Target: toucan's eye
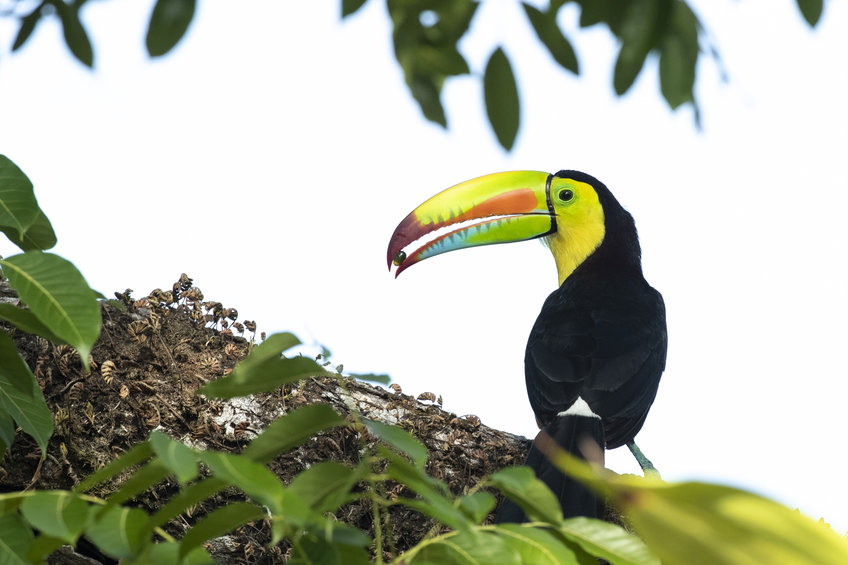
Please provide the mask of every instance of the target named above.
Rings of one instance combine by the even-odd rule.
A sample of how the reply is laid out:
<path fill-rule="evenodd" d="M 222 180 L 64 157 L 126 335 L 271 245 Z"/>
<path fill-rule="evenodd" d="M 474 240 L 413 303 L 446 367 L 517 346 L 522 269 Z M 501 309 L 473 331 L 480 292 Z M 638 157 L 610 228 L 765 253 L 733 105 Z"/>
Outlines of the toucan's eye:
<path fill-rule="evenodd" d="M 574 195 L 573 191 L 569 189 L 562 189 L 558 194 L 558 199 L 564 202 L 567 202 L 573 199 Z"/>

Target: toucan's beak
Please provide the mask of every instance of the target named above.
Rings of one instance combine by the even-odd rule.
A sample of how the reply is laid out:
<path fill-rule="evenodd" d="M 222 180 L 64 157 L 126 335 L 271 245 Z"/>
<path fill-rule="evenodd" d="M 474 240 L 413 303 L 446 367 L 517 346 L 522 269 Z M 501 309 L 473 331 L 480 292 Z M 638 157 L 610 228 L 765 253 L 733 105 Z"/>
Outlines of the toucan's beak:
<path fill-rule="evenodd" d="M 549 194 L 551 174 L 534 171 L 516 171 L 488 175 L 470 180 L 447 189 L 426 201 L 408 215 L 395 229 L 388 246 L 387 259 L 389 270 L 393 264 L 397 266 L 396 276 L 411 265 L 438 254 L 469 247 L 526 240 L 556 232 L 556 220 Z"/>

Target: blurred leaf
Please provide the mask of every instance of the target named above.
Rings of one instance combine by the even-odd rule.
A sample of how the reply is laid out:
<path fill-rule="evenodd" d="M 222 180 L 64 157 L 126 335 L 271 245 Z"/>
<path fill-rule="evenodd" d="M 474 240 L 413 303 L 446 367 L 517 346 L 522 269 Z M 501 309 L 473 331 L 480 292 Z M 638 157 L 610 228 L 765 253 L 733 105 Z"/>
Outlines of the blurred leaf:
<path fill-rule="evenodd" d="M 306 441 L 320 431 L 347 424 L 348 423 L 327 404 L 311 404 L 296 409 L 272 422 L 265 430 L 246 447 L 242 454 L 258 462 L 267 462 L 279 455 L 288 451 Z"/>
<path fill-rule="evenodd" d="M 578 558 L 572 550 L 548 530 L 519 524 L 499 524 L 493 531 L 510 547 L 519 554 L 521 563 L 531 563 L 535 565 L 580 565 Z"/>
<path fill-rule="evenodd" d="M 118 490 L 109 496 L 106 506 L 101 513 L 107 512 L 110 508 L 128 501 L 133 498 L 167 479 L 170 471 L 160 459 L 153 459 L 134 472 L 130 477 L 123 482 Z"/>
<path fill-rule="evenodd" d="M 409 81 L 409 87 L 413 97 L 418 103 L 426 119 L 447 128 L 447 122 L 443 106 L 441 102 L 440 95 L 441 87 L 436 85 L 435 81 L 428 77 L 421 75 L 413 75 Z"/>
<path fill-rule="evenodd" d="M 498 489 L 508 498 L 518 504 L 532 522 L 537 520 L 555 524 L 560 523 L 563 519 L 561 507 L 557 498 L 543 482 L 537 479 L 532 469 L 524 466 L 505 468 L 489 477 L 489 482 Z"/>
<path fill-rule="evenodd" d="M 366 0 L 342 0 L 342 19 L 350 15 L 351 15 L 357 11 L 364 5 Z"/>
<path fill-rule="evenodd" d="M 28 177 L 10 160 L 5 155 L 0 155 L 0 228 L 8 227 L 13 229 L 17 235 L 25 232 L 33 223 L 40 212 L 34 193 L 32 184 Z"/>
<path fill-rule="evenodd" d="M 57 336 L 45 325 L 29 310 L 15 306 L 9 303 L 0 303 L 0 318 L 5 320 L 11 323 L 24 332 L 31 334 L 38 335 L 56 344 L 62 344 L 66 342 Z"/>
<path fill-rule="evenodd" d="M 27 554 L 34 538 L 31 528 L 17 513 L 11 513 L 0 516 L 0 563 L 7 565 L 26 565 L 30 562 L 27 559 Z"/>
<path fill-rule="evenodd" d="M 619 35 L 624 11 L 621 4 L 618 0 L 576 0 L 581 7 L 580 27 L 588 27 L 601 23 L 605 23 L 615 35 Z"/>
<path fill-rule="evenodd" d="M 182 540 L 182 544 L 179 553 L 180 558 L 184 557 L 207 540 L 221 536 L 249 522 L 263 519 L 266 515 L 262 509 L 252 504 L 235 502 L 229 504 L 210 513 L 188 530 Z"/>
<path fill-rule="evenodd" d="M 628 91 L 641 71 L 647 56 L 656 43 L 658 31 L 657 26 L 659 19 L 659 0 L 633 0 L 623 8 L 624 14 L 620 34 L 622 44 L 615 64 L 613 82 L 615 92 L 620 96 Z"/>
<path fill-rule="evenodd" d="M 213 495 L 229 486 L 227 482 L 217 477 L 209 477 L 186 487 L 174 496 L 151 517 L 148 524 L 149 529 L 161 526 L 185 511 L 189 508 L 205 500 Z"/>
<path fill-rule="evenodd" d="M 664 97 L 673 110 L 682 104 L 693 100 L 693 91 L 699 52 L 698 41 L 697 20 L 694 14 L 684 2 L 674 2 L 672 10 L 672 23 L 662 43 L 659 64 L 661 90 Z"/>
<path fill-rule="evenodd" d="M 820 19 L 823 9 L 823 0 L 797 0 L 798 6 L 804 18 L 811 27 L 815 27 Z"/>
<path fill-rule="evenodd" d="M 506 150 L 510 150 L 513 146 L 519 125 L 519 100 L 517 87 L 510 63 L 500 46 L 491 56 L 486 66 L 484 77 L 484 95 L 488 117 L 499 142 Z"/>
<path fill-rule="evenodd" d="M 35 377 L 21 357 L 15 344 L 7 333 L 0 331 L 0 411 L 10 416 L 24 432 L 33 437 L 43 452 L 46 452 L 47 443 L 53 432 L 53 421 L 51 412 L 47 406 L 42 392 Z M 8 427 L 2 432 L 7 435 Z"/>
<path fill-rule="evenodd" d="M 134 446 L 122 455 L 90 475 L 74 487 L 74 492 L 84 492 L 99 484 L 116 476 L 129 468 L 142 462 L 150 457 L 153 453 L 153 449 L 149 442 L 142 442 Z"/>
<path fill-rule="evenodd" d="M 34 540 L 29 549 L 27 556 L 30 563 L 41 563 L 45 561 L 47 557 L 67 543 L 61 539 L 57 538 L 41 533 Z"/>
<path fill-rule="evenodd" d="M 300 343 L 291 333 L 280 333 L 271 336 L 253 350 L 250 355 L 240 362 L 228 376 L 210 382 L 200 389 L 201 394 L 219 398 L 227 398 L 271 391 L 284 385 L 317 375 L 330 375 L 327 371 L 315 361 L 306 357 L 298 356 L 291 358 L 282 358 L 282 352 Z"/>
<path fill-rule="evenodd" d="M 14 52 L 24 45 L 31 35 L 40 19 L 42 14 L 42 9 L 46 2 L 42 2 L 27 15 L 21 18 L 21 24 L 12 47 L 12 52 Z"/>
<path fill-rule="evenodd" d="M 97 546 L 99 550 L 112 557 L 119 559 L 126 559 L 138 554 L 145 540 L 143 536 L 148 516 L 144 511 L 138 509 L 119 506 L 114 506 L 101 515 L 97 520 L 86 529 L 85 534 Z"/>
<path fill-rule="evenodd" d="M 393 42 L 396 58 L 403 69 L 406 82 L 413 97 L 418 103 L 426 119 L 446 127 L 447 123 L 440 97 L 441 89 L 447 77 L 469 73 L 467 62 L 458 50 L 457 44 L 467 30 L 478 4 L 469 0 L 460 0 L 425 3 L 402 0 L 388 0 L 387 5 L 393 24 Z"/>
<path fill-rule="evenodd" d="M 73 55 L 81 62 L 88 67 L 93 67 L 93 49 L 85 29 L 79 17 L 79 10 L 83 3 L 78 1 L 68 5 L 64 0 L 56 0 L 51 2 L 56 8 L 58 14 L 62 22 L 64 38 L 67 45 Z"/>
<path fill-rule="evenodd" d="M 610 483 L 623 511 L 638 533 L 657 554 L 664 564 L 711 565 L 717 563 L 740 565 L 819 565 L 848 563 L 848 542 L 824 524 L 818 523 L 796 511 L 754 494 L 728 487 L 698 483 L 667 484 L 644 480 L 638 481 L 621 478 Z"/>
<path fill-rule="evenodd" d="M 391 382 L 391 378 L 389 375 L 381 374 L 350 374 L 350 376 L 356 379 L 361 381 L 374 382 L 385 385 L 389 384 Z"/>
<path fill-rule="evenodd" d="M 181 546 L 180 542 L 166 541 L 146 546 L 144 552 L 135 559 L 124 562 L 122 561 L 126 565 L 147 565 L 151 564 L 162 565 L 213 565 L 216 563 L 206 551 L 203 547 L 196 547 L 187 555 L 181 560 L 179 554 Z"/>
<path fill-rule="evenodd" d="M 579 65 L 573 48 L 558 26 L 556 18 L 556 11 L 552 10 L 544 12 L 529 4 L 523 3 L 524 9 L 540 41 L 545 45 L 552 56 L 561 66 L 575 74 L 579 74 Z"/>
<path fill-rule="evenodd" d="M 318 463 L 299 473 L 293 478 L 288 488 L 315 511 L 321 513 L 334 511 L 345 501 L 351 489 L 359 479 L 359 473 L 338 462 L 327 461 Z"/>
<path fill-rule="evenodd" d="M 604 559 L 613 565 L 660 565 L 659 559 L 650 551 L 642 540 L 624 530 L 620 526 L 603 521 L 581 517 L 566 519 L 559 528 L 560 532 L 593 556 Z"/>
<path fill-rule="evenodd" d="M 423 469 L 427 459 L 428 454 L 427 449 L 419 440 L 406 431 L 397 426 L 390 425 L 379 421 L 361 418 L 368 432 L 375 437 L 409 456 L 416 466 Z"/>
<path fill-rule="evenodd" d="M 148 52 L 151 57 L 161 56 L 169 52 L 180 40 L 184 35 L 194 16 L 196 5 L 196 0 L 157 0 L 151 16 L 146 37 L 146 45 Z"/>
<path fill-rule="evenodd" d="M 497 536 L 476 531 L 471 531 L 453 533 L 436 538 L 428 543 L 408 561 L 412 563 L 427 563 L 473 565 L 519 565 L 523 563 L 518 552 L 501 538 Z"/>
<path fill-rule="evenodd" d="M 173 439 L 158 430 L 154 430 L 151 434 L 149 440 L 156 454 L 165 465 L 171 473 L 175 475 L 180 483 L 186 483 L 197 477 L 198 471 L 197 455 L 194 451 L 183 443 Z"/>
<path fill-rule="evenodd" d="M 0 261 L 4 274 L 21 299 L 38 319 L 62 339 L 76 348 L 84 367 L 88 369 L 89 354 L 100 332 L 101 325 L 100 308 L 92 291 L 81 274 L 72 263 L 56 255 L 39 251 L 28 251 Z"/>
<path fill-rule="evenodd" d="M 68 491 L 54 490 L 56 491 L 37 491 L 23 500 L 20 509 L 23 516 L 32 526 L 44 534 L 60 539 L 70 544 L 74 545 L 78 537 L 86 526 L 88 518 L 88 504 L 75 494 Z"/>
<path fill-rule="evenodd" d="M 827 526 L 766 498 L 734 488 L 701 483 L 667 483 L 654 479 L 600 472 L 551 443 L 536 444 L 557 467 L 605 495 L 622 513 L 640 537 L 665 565 L 712 565 L 718 563 L 733 565 L 823 565 L 848 563 L 848 542 Z"/>
<path fill-rule="evenodd" d="M 6 451 L 12 444 L 14 440 L 15 430 L 15 426 L 11 416 L 1 409 L 3 405 L 0 401 L 0 459 L 1 461 Z"/>
<path fill-rule="evenodd" d="M 478 524 L 482 522 L 494 508 L 496 503 L 495 497 L 490 493 L 483 491 L 478 491 L 471 494 L 465 495 L 459 498 L 459 508 L 473 521 Z"/>
<path fill-rule="evenodd" d="M 261 463 L 256 462 L 245 456 L 212 451 L 205 451 L 200 454 L 201 460 L 211 469 L 215 476 L 223 479 L 231 485 L 240 489 L 256 501 L 268 507 L 275 514 L 281 514 L 283 510 L 282 505 L 284 488 L 279 479 Z"/>

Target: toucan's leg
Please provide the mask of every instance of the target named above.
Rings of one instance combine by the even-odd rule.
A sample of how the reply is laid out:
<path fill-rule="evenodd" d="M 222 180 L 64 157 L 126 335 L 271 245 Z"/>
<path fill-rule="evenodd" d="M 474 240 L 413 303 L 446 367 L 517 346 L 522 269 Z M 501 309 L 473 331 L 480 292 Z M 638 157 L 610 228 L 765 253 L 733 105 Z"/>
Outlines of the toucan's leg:
<path fill-rule="evenodd" d="M 660 474 L 651 461 L 646 457 L 635 443 L 635 441 L 625 443 L 636 459 L 646 476 L 651 476 L 656 478 L 660 478 Z"/>

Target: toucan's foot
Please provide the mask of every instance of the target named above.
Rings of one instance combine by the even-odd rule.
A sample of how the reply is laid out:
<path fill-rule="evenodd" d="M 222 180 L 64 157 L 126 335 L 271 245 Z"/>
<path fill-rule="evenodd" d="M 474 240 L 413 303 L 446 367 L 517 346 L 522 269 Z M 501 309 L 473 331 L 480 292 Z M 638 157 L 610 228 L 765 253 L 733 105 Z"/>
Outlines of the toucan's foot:
<path fill-rule="evenodd" d="M 635 442 L 631 441 L 626 444 L 629 449 L 636 459 L 643 471 L 645 476 L 660 479 L 660 474 L 653 464 L 642 452 Z"/>

